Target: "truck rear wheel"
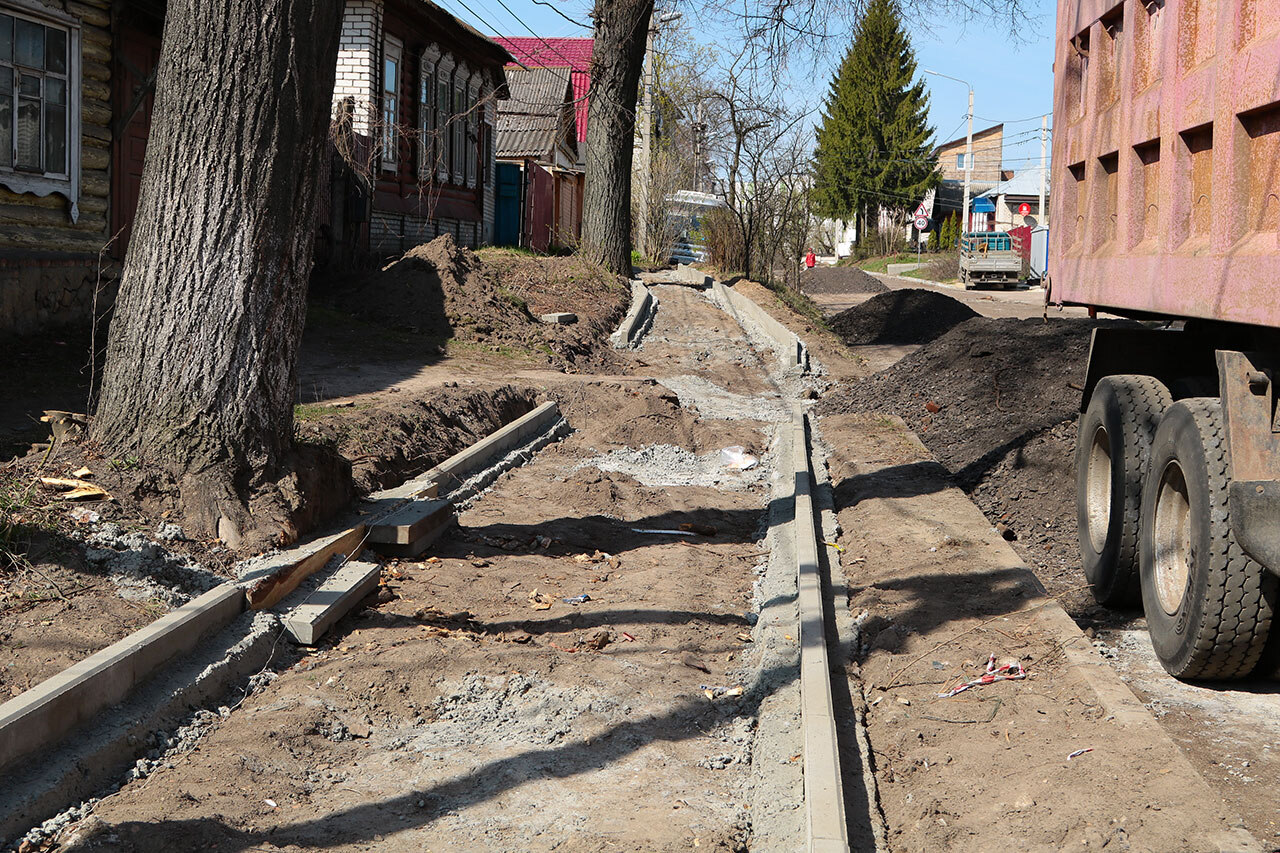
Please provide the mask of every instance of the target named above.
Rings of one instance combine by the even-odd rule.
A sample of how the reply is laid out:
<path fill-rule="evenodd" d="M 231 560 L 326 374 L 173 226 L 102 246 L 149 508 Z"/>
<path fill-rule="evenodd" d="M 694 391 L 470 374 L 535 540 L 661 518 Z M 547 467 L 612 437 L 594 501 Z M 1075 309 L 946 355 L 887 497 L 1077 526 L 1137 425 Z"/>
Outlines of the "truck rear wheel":
<path fill-rule="evenodd" d="M 1275 579 L 1240 549 L 1231 529 L 1228 495 L 1231 475 L 1220 401 L 1215 398 L 1191 398 L 1172 405 L 1162 419 L 1152 445 L 1150 468 L 1142 499 L 1140 557 L 1142 598 L 1154 651 L 1167 672 L 1179 678 L 1229 679 L 1247 676 L 1259 661 L 1270 629 L 1276 592 Z"/>
<path fill-rule="evenodd" d="M 1133 606 L 1139 602 L 1138 533 L 1142 493 L 1152 441 L 1161 417 L 1172 401 L 1169 390 L 1153 376 L 1116 375 L 1103 378 L 1097 385 L 1079 424 L 1075 458 L 1078 531 L 1084 571 L 1096 601 L 1107 606 Z"/>

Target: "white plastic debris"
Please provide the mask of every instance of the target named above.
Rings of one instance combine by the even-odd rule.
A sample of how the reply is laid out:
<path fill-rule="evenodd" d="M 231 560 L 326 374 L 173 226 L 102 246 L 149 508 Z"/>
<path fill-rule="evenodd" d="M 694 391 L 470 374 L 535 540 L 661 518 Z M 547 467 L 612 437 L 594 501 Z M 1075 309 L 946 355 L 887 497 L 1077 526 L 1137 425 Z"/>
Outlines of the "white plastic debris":
<path fill-rule="evenodd" d="M 720 456 L 725 467 L 735 470 L 750 470 L 759 464 L 759 459 L 755 456 L 748 453 L 743 446 L 732 446 L 721 449 Z"/>

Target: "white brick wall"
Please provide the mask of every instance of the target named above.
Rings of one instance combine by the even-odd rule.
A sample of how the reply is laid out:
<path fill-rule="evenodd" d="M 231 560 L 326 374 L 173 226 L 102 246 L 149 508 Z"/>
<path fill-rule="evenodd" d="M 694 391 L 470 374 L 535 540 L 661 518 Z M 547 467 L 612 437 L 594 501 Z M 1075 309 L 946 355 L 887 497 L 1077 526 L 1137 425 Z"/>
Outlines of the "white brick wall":
<path fill-rule="evenodd" d="M 344 9 L 334 93 L 334 116 L 341 101 L 350 98 L 354 103 L 353 130 L 367 136 L 377 114 L 377 72 L 382 30 L 383 0 L 347 0 Z"/>

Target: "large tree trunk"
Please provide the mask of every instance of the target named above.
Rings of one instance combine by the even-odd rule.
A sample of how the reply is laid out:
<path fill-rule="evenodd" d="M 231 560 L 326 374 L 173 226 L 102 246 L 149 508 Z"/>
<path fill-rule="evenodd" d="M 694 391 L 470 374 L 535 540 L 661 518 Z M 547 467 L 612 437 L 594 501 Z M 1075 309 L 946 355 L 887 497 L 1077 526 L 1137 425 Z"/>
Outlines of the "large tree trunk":
<path fill-rule="evenodd" d="M 591 70 L 592 87 L 589 104 L 585 187 L 583 207 L 582 245 L 586 255 L 615 273 L 629 276 L 631 272 L 631 193 L 633 148 L 638 88 L 654 0 L 596 0 L 594 42 Z"/>
<path fill-rule="evenodd" d="M 319 185 L 322 180 L 342 7 L 338 0 L 169 0 L 140 199 L 111 330 L 101 398 L 91 433 L 106 455 L 166 468 L 179 486 L 185 518 L 198 534 L 218 534 L 234 545 L 251 522 L 246 501 L 290 468 L 296 360 L 303 326 Z"/>

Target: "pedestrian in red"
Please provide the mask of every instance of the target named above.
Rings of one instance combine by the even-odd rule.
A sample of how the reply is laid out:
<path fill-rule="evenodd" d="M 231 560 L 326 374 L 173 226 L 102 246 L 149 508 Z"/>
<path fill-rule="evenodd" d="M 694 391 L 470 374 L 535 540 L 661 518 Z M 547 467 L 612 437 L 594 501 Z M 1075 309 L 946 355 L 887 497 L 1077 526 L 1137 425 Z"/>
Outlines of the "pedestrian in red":
<path fill-rule="evenodd" d="M 804 259 L 806 268 L 812 270 L 816 264 L 816 255 L 811 249 L 807 251 Z"/>

